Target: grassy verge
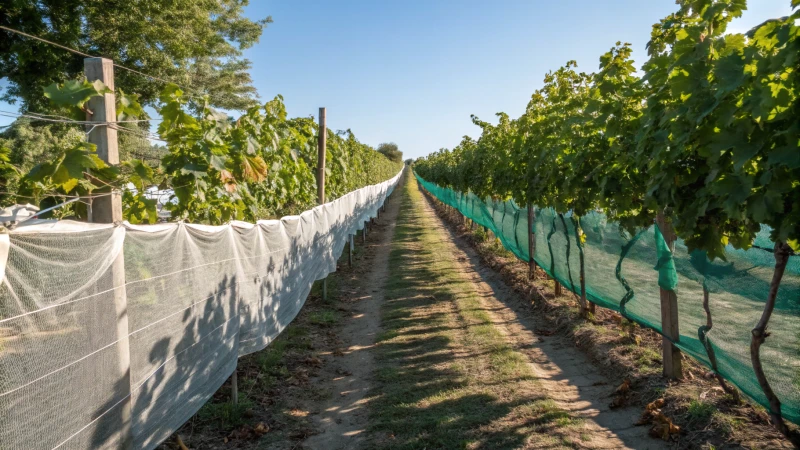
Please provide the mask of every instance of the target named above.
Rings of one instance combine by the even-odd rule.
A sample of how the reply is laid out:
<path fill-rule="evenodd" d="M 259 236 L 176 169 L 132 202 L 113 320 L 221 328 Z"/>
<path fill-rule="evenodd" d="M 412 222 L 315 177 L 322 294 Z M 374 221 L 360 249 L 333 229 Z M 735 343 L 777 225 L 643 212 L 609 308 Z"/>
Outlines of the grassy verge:
<path fill-rule="evenodd" d="M 630 379 L 632 390 L 623 398 L 613 399 L 622 403 L 645 405 L 656 400 L 664 400 L 662 412 L 681 428 L 681 433 L 668 436 L 677 448 L 715 449 L 720 448 L 791 448 L 790 444 L 770 425 L 768 417 L 762 407 L 748 403 L 737 403 L 719 387 L 715 380 L 709 378 L 707 369 L 688 357 L 684 357 L 684 381 L 668 382 L 661 377 L 661 336 L 651 330 L 643 329 L 613 312 L 598 307 L 597 312 L 589 321 L 580 316 L 575 298 L 565 290 L 563 296 L 555 296 L 553 281 L 547 281 L 542 271 L 533 283 L 527 279 L 528 265 L 506 250 L 498 240 L 478 227 L 465 226 L 461 215 L 433 199 L 436 212 L 476 250 L 483 263 L 500 273 L 507 284 L 523 295 L 530 295 L 532 308 L 554 327 L 544 333 L 562 333 L 568 335 L 576 345 L 618 377 Z"/>
<path fill-rule="evenodd" d="M 372 447 L 407 449 L 569 447 L 589 437 L 582 433 L 582 420 L 572 416 L 546 397 L 525 356 L 512 348 L 492 322 L 491 317 L 471 283 L 459 273 L 460 268 L 431 217 L 426 216 L 415 180 L 411 178 L 400 194 L 402 203 L 390 256 L 391 273 L 386 288 L 386 300 L 382 312 L 382 330 L 377 351 L 377 380 L 370 403 Z"/>

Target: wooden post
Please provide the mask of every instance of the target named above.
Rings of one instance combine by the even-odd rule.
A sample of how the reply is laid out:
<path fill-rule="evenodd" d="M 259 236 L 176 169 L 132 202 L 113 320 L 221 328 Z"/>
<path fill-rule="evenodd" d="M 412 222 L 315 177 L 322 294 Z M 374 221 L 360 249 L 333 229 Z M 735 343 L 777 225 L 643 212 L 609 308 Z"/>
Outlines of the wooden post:
<path fill-rule="evenodd" d="M 675 291 L 660 288 L 661 317 L 662 321 L 662 331 L 663 335 L 662 342 L 663 373 L 665 377 L 672 379 L 680 379 L 682 376 L 682 363 L 680 350 L 672 344 L 680 339 L 677 297 Z M 656 222 L 670 251 L 674 254 L 676 236 L 671 225 L 666 219 L 663 213 L 658 213 Z"/>
<path fill-rule="evenodd" d="M 349 254 L 348 259 L 349 267 L 352 267 L 353 261 L 354 240 L 354 235 L 350 234 L 351 235 L 348 235 L 349 240 L 348 247 Z"/>
<path fill-rule="evenodd" d="M 555 296 L 557 297 L 562 295 L 563 293 L 562 286 L 554 277 L 554 286 Z"/>
<path fill-rule="evenodd" d="M 326 140 L 327 136 L 326 113 L 326 108 L 320 106 L 319 111 L 318 151 L 317 182 L 318 202 L 319 206 L 325 203 L 325 176 L 326 154 Z M 322 299 L 327 301 L 327 277 L 322 280 Z"/>
<path fill-rule="evenodd" d="M 94 96 L 88 101 L 87 108 L 92 114 L 87 113 L 86 121 L 103 123 L 103 125 L 87 125 L 88 135 L 88 141 L 96 146 L 98 157 L 110 165 L 119 165 L 117 130 L 110 126 L 106 126 L 104 122 L 112 122 L 116 120 L 115 93 L 109 93 L 102 96 Z M 122 211 L 121 192 L 113 189 L 110 195 L 103 196 L 93 199 L 92 210 L 93 217 L 91 221 L 97 223 L 117 223 L 122 221 Z M 101 81 L 113 92 L 114 87 L 113 61 L 104 58 L 85 58 L 84 63 L 85 75 L 88 81 Z M 108 188 L 101 188 L 96 191 L 103 193 L 109 192 Z"/>
<path fill-rule="evenodd" d="M 529 269 L 529 280 L 535 280 L 536 276 L 535 269 L 536 265 L 534 257 L 535 255 L 535 234 L 533 229 L 533 225 L 535 221 L 535 213 L 532 203 L 527 204 L 528 233 Z"/>
<path fill-rule="evenodd" d="M 327 136 L 326 119 L 326 108 L 322 107 L 319 110 L 319 121 L 318 144 L 318 155 L 317 178 L 318 203 L 322 205 L 325 201 L 325 176 L 326 154 L 326 140 Z"/>
<path fill-rule="evenodd" d="M 232 403 L 235 407 L 239 403 L 238 396 L 238 372 L 236 368 L 231 377 L 231 395 Z"/>
<path fill-rule="evenodd" d="M 131 426 L 131 394 L 130 371 L 130 354 L 127 299 L 125 285 L 124 253 L 120 252 L 110 269 L 114 289 L 113 293 L 116 319 L 116 333 L 117 371 L 118 381 L 114 401 L 119 401 L 121 423 L 119 427 L 119 448 L 130 449 L 133 445 Z M 88 141 L 96 146 L 98 156 L 109 165 L 119 165 L 117 130 L 105 124 L 116 120 L 115 96 L 113 92 L 102 96 L 91 97 L 87 105 L 87 121 L 102 123 L 102 125 L 87 125 Z M 90 221 L 97 223 L 120 223 L 122 219 L 122 211 L 121 192 L 116 190 L 97 190 L 111 194 L 93 199 Z M 84 63 L 85 75 L 88 81 L 101 80 L 111 91 L 115 89 L 114 82 L 113 61 L 105 58 L 85 58 Z"/>
<path fill-rule="evenodd" d="M 580 300 L 582 311 L 581 310 L 582 316 L 587 317 L 589 313 L 595 314 L 594 304 L 592 304 L 587 300 L 585 274 L 585 256 L 584 252 L 585 248 L 583 242 L 581 242 L 580 237 L 582 232 L 580 220 L 573 215 L 572 218 L 574 226 L 576 230 L 576 242 L 579 252 L 579 259 L 580 267 L 579 271 L 580 283 Z"/>

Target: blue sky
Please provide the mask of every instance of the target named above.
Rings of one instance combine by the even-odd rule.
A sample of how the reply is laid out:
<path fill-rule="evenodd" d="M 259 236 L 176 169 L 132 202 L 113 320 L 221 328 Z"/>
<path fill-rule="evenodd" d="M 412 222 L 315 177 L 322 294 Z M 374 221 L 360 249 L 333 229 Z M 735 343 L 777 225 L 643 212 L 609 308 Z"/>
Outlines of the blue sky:
<path fill-rule="evenodd" d="M 372 145 L 394 140 L 407 157 L 420 157 L 440 148 L 456 146 L 463 135 L 477 136 L 480 130 L 470 123 L 470 114 L 493 121 L 495 112 L 504 111 L 515 117 L 522 113 L 533 91 L 540 87 L 545 73 L 574 58 L 582 70 L 595 71 L 599 57 L 618 40 L 633 43 L 637 67 L 644 63 L 651 25 L 678 8 L 673 0 L 499 0 L 325 1 L 253 1 L 246 14 L 256 19 L 271 14 L 275 22 L 264 33 L 259 44 L 245 53 L 253 62 L 252 76 L 263 100 L 283 94 L 290 114 L 294 116 L 316 114 L 318 106 L 326 106 L 330 129 L 351 128 L 360 140 Z M 734 31 L 744 31 L 766 19 L 790 14 L 790 0 L 750 0 L 748 13 L 733 25 Z"/>
<path fill-rule="evenodd" d="M 282 93 L 290 116 L 316 115 L 319 106 L 327 106 L 328 126 L 333 130 L 351 128 L 361 141 L 375 146 L 384 141 L 395 141 L 407 157 L 423 156 L 442 147 L 456 146 L 463 135 L 478 136 L 479 130 L 470 122 L 470 113 L 490 121 L 501 110 L 515 117 L 521 114 L 534 90 L 540 87 L 544 74 L 574 59 L 582 70 L 595 71 L 599 57 L 617 41 L 632 42 L 637 67 L 644 63 L 651 25 L 677 8 L 673 0 L 355 0 L 252 0 L 245 14 L 256 19 L 271 15 L 275 21 L 265 31 L 259 44 L 244 53 L 253 62 L 252 77 L 263 101 Z M 750 9 L 733 24 L 732 31 L 745 31 L 766 19 L 790 14 L 790 0 L 749 0 Z M 11 110 L 12 106 L 0 104 L 0 109 Z M 0 117 L 0 125 L 9 122 Z"/>

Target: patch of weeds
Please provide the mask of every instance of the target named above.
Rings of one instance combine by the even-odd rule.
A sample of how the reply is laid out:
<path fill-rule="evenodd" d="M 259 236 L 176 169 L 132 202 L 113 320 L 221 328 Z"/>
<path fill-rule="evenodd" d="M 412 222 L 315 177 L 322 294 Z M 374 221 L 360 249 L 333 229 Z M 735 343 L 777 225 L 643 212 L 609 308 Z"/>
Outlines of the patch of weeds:
<path fill-rule="evenodd" d="M 325 326 L 331 326 L 337 323 L 339 319 L 338 314 L 334 311 L 330 310 L 314 311 L 308 316 L 309 322 L 316 325 Z"/>
<path fill-rule="evenodd" d="M 540 424 L 545 424 L 554 423 L 560 427 L 564 427 L 576 424 L 578 421 L 572 417 L 568 411 L 562 409 L 551 399 L 542 399 L 534 402 L 528 407 L 534 416 L 535 423 Z"/>
<path fill-rule="evenodd" d="M 267 348 L 257 354 L 257 362 L 266 373 L 275 375 L 280 370 L 284 357 L 285 349 L 287 345 L 286 341 L 281 340 L 279 341 L 275 341 Z"/>
<path fill-rule="evenodd" d="M 472 233 L 475 240 L 479 242 L 485 242 L 488 238 L 488 232 L 484 231 L 483 227 L 479 226 L 477 226 L 475 230 L 474 229 Z"/>
<path fill-rule="evenodd" d="M 246 411 L 254 407 L 254 403 L 245 396 L 240 394 L 238 406 L 229 401 L 219 403 L 211 402 L 206 403 L 198 412 L 198 418 L 203 421 L 212 422 L 216 422 L 225 428 L 233 428 L 242 425 L 245 421 L 245 417 Z"/>
<path fill-rule="evenodd" d="M 711 421 L 718 430 L 726 436 L 730 436 L 735 431 L 742 428 L 745 422 L 741 419 L 719 411 L 714 411 L 711 417 Z"/>
<path fill-rule="evenodd" d="M 716 411 L 716 407 L 710 403 L 699 401 L 694 399 L 689 402 L 687 411 L 688 419 L 694 422 L 708 422 Z"/>
<path fill-rule="evenodd" d="M 241 381 L 240 382 L 241 386 L 240 387 L 241 391 L 245 392 L 249 392 L 253 390 L 256 386 L 258 384 L 258 380 L 255 378 L 242 377 Z"/>
<path fill-rule="evenodd" d="M 378 343 L 391 340 L 399 336 L 399 332 L 396 330 L 387 330 L 379 333 L 376 339 Z"/>
<path fill-rule="evenodd" d="M 304 337 L 308 334 L 308 330 L 301 326 L 289 326 L 284 332 L 284 336 L 289 340 L 300 337 Z"/>
<path fill-rule="evenodd" d="M 510 258 L 514 256 L 514 254 L 503 246 L 502 242 L 497 238 L 496 238 L 489 243 L 489 250 L 494 254 L 500 257 L 506 258 Z"/>
<path fill-rule="evenodd" d="M 527 361 L 522 355 L 512 349 L 505 347 L 500 347 L 502 348 L 494 349 L 490 354 L 490 360 L 492 364 L 491 370 L 498 374 L 508 377 L 519 373 L 521 368 L 526 367 Z M 535 377 L 531 376 L 529 377 L 532 379 Z"/>
<path fill-rule="evenodd" d="M 632 350 L 631 353 L 635 359 L 635 363 L 638 368 L 643 371 L 648 371 L 647 369 L 657 368 L 661 361 L 661 355 L 654 349 L 647 347 L 641 347 L 631 343 L 628 347 Z"/>
<path fill-rule="evenodd" d="M 301 350 L 308 350 L 313 348 L 312 339 L 308 336 L 309 332 L 308 328 L 302 326 L 298 325 L 291 326 L 284 331 L 284 334 L 286 342 L 286 347 Z"/>

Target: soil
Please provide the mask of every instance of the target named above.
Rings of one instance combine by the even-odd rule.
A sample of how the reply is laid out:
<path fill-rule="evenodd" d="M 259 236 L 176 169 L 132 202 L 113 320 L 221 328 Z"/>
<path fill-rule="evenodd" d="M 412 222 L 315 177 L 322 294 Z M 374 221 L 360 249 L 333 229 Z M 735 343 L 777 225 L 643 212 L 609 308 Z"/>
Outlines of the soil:
<path fill-rule="evenodd" d="M 626 380 L 631 381 L 627 394 L 614 397 L 613 401 L 622 400 L 622 404 L 636 406 L 641 411 L 656 401 L 664 403 L 660 411 L 679 428 L 680 432 L 668 438 L 669 448 L 688 449 L 740 448 L 753 449 L 791 449 L 793 445 L 773 428 L 764 409 L 747 401 L 737 402 L 727 395 L 705 367 L 683 355 L 684 376 L 681 380 L 669 381 L 662 378 L 660 356 L 661 336 L 652 330 L 640 328 L 627 323 L 615 312 L 600 307 L 590 321 L 580 317 L 575 299 L 570 292 L 559 297 L 553 294 L 551 281 L 545 281 L 545 274 L 539 270 L 537 282 L 528 280 L 528 264 L 517 259 L 492 239 L 482 238 L 464 223 L 463 216 L 426 195 L 446 224 L 450 234 L 480 262 L 481 272 L 488 273 L 504 289 L 513 290 L 520 301 L 512 304 L 513 308 L 524 315 L 534 315 L 546 324 L 545 336 L 561 335 L 563 342 L 579 350 L 593 363 L 595 368 L 609 375 L 619 384 Z M 701 405 L 708 414 L 699 416 L 692 412 L 692 406 Z M 652 422 L 640 427 L 652 429 Z"/>
<path fill-rule="evenodd" d="M 329 353 L 323 355 L 328 362 L 311 382 L 322 385 L 333 393 L 319 408 L 320 412 L 312 416 L 313 424 L 320 432 L 302 442 L 303 447 L 314 450 L 332 450 L 362 448 L 365 442 L 368 423 L 367 397 L 374 368 L 374 355 L 373 351 L 380 328 L 380 309 L 384 299 L 384 286 L 389 273 L 389 251 L 399 210 L 399 201 L 389 201 L 385 211 L 368 230 L 368 236 L 373 233 L 373 240 L 367 241 L 366 250 L 370 269 L 360 278 L 359 295 L 348 299 L 351 304 L 350 316 L 337 333 L 343 344 L 341 348 Z"/>
<path fill-rule="evenodd" d="M 615 389 L 624 381 L 605 375 L 594 366 L 591 360 L 562 335 L 554 333 L 552 324 L 546 323 L 529 308 L 527 299 L 508 287 L 497 273 L 483 265 L 478 254 L 464 240 L 459 238 L 434 212 L 429 200 L 426 196 L 425 207 L 427 213 L 435 217 L 435 223 L 452 250 L 454 258 L 460 263 L 463 276 L 473 283 L 494 320 L 494 325 L 501 330 L 513 347 L 527 355 L 535 372 L 551 398 L 563 409 L 569 411 L 586 420 L 592 439 L 587 448 L 609 448 L 656 449 L 667 448 L 666 444 L 649 436 L 646 428 L 633 425 L 641 416 L 641 408 L 636 407 L 610 408 Z"/>
<path fill-rule="evenodd" d="M 359 449 L 402 446 L 418 448 L 375 430 L 375 404 L 370 402 L 380 385 L 377 379 L 382 306 L 386 303 L 386 284 L 394 272 L 389 260 L 398 216 L 410 212 L 401 210 L 400 190 L 418 188 L 413 179 L 398 187 L 378 219 L 369 225 L 366 243 L 358 233 L 353 268 L 347 265 L 346 249 L 337 272 L 329 276 L 329 300 L 322 301 L 316 289 L 297 318 L 269 348 L 239 360 L 239 388 L 249 402 L 246 410 L 212 414 L 229 404 L 230 383 L 226 383 L 206 406 L 178 432 L 188 448 L 253 448 L 279 450 L 310 449 Z M 710 381 L 703 380 L 702 369 L 689 365 L 686 371 L 699 379 L 690 386 L 664 382 L 655 371 L 660 361 L 642 368 L 640 353 L 628 355 L 626 349 L 656 347 L 660 341 L 654 333 L 642 329 L 623 337 L 619 332 L 598 334 L 615 326 L 613 313 L 599 310 L 589 327 L 581 326 L 574 309 L 563 305 L 571 299 L 543 292 L 541 283 L 531 285 L 523 275 L 528 265 L 510 258 L 493 255 L 476 242 L 467 228 L 457 226 L 444 207 L 428 197 L 417 195 L 412 207 L 439 236 L 458 273 L 480 299 L 480 310 L 486 312 L 508 346 L 524 356 L 542 389 L 540 395 L 555 402 L 557 408 L 581 419 L 581 438 L 586 433 L 591 439 L 573 439 L 568 447 L 613 449 L 712 448 L 709 443 L 760 448 L 786 447 L 754 408 L 738 405 L 729 408 L 740 412 L 736 419 L 755 426 L 748 430 L 756 436 L 747 442 L 731 442 L 743 433 L 732 431 L 725 436 L 714 430 L 719 424 L 712 421 L 667 438 L 668 442 L 650 437 L 651 426 L 636 426 L 646 404 L 661 396 L 668 401 L 663 411 L 683 428 L 687 426 L 686 407 L 692 396 L 711 399 L 722 396 Z M 458 314 L 456 306 L 441 304 L 439 313 Z M 538 448 L 545 440 L 527 439 L 524 448 Z M 175 437 L 162 448 L 180 448 Z M 319 319 L 332 312 L 336 318 L 329 321 Z M 526 398 L 527 392 L 516 392 L 518 399 Z M 468 356 L 451 354 L 452 359 Z M 721 399 L 713 405 L 724 407 Z M 407 293 L 411 299 L 417 292 Z"/>

